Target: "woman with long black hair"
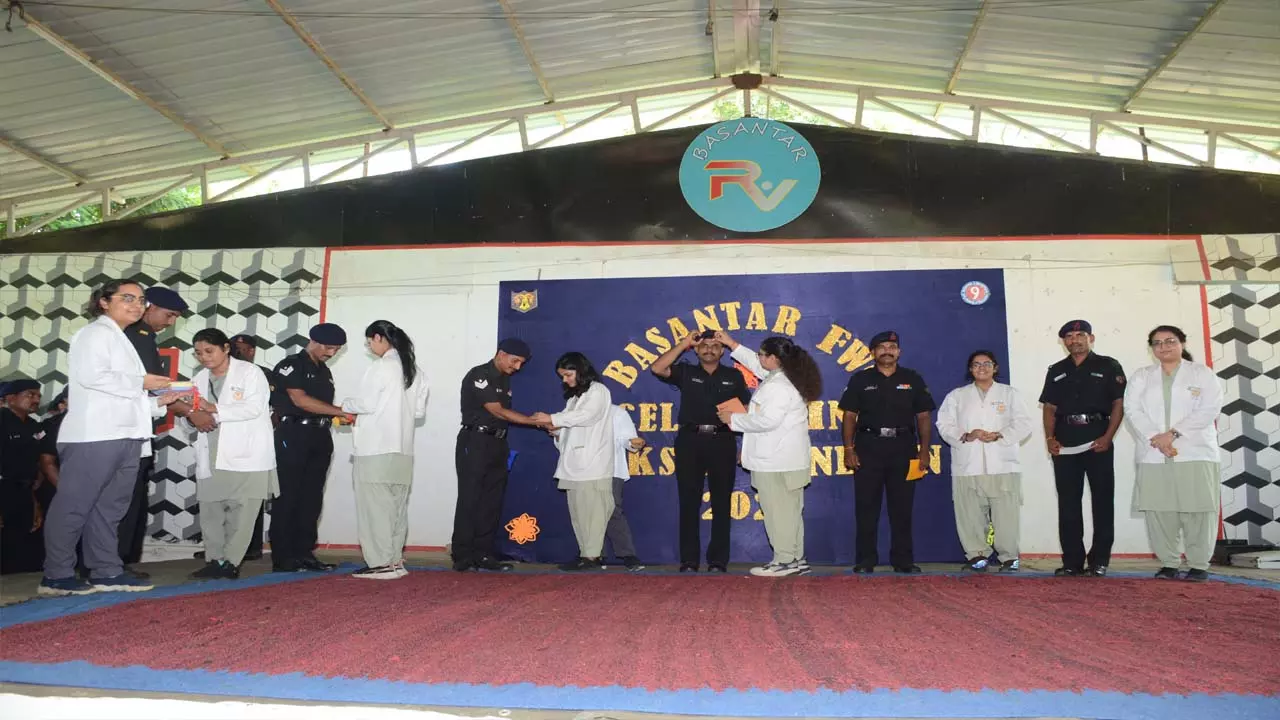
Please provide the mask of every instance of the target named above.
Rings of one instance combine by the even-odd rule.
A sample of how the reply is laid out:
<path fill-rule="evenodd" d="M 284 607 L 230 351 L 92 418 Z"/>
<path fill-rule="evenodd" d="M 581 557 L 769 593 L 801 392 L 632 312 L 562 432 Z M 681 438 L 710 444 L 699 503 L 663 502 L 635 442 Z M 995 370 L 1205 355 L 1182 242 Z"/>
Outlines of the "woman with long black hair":
<path fill-rule="evenodd" d="M 757 353 L 735 341 L 722 331 L 716 331 L 714 338 L 731 350 L 731 357 L 762 380 L 745 413 L 736 413 L 726 407 L 719 410 L 720 419 L 734 431 L 743 433 L 741 463 L 751 474 L 752 485 L 758 492 L 767 535 L 774 552 L 771 563 L 751 569 L 751 575 L 773 577 L 806 574 L 810 569 L 805 556 L 803 518 L 804 490 L 810 483 L 811 456 L 808 417 L 808 403 L 820 399 L 823 381 L 818 366 L 808 352 L 788 338 L 781 336 L 766 337 Z"/>
<path fill-rule="evenodd" d="M 1134 500 L 1135 509 L 1144 512 L 1150 544 L 1162 566 L 1154 577 L 1165 579 L 1177 579 L 1180 563 L 1179 534 L 1189 568 L 1182 580 L 1207 581 L 1209 562 L 1214 551 L 1220 504 L 1221 466 L 1216 421 L 1223 404 L 1223 390 L 1212 368 L 1194 361 L 1185 346 L 1187 337 L 1177 326 L 1160 325 L 1148 333 L 1147 343 L 1157 362 L 1135 371 L 1129 379 L 1124 397 L 1125 417 L 1140 439 L 1135 452 L 1138 461 Z"/>
<path fill-rule="evenodd" d="M 601 381 L 596 369 L 581 352 L 568 352 L 557 360 L 556 371 L 561 380 L 566 401 L 565 409 L 555 414 L 537 413 L 532 418 L 549 429 L 560 452 L 554 477 L 558 480 L 558 488 L 567 492 L 571 523 L 579 546 L 579 558 L 559 566 L 564 571 L 599 570 L 607 525 L 614 509 L 613 485 L 614 445 L 611 393 Z"/>
<path fill-rule="evenodd" d="M 367 347 L 377 358 L 364 374 L 358 394 L 343 401 L 342 409 L 356 416 L 353 432 L 353 476 L 355 491 L 358 536 L 366 566 L 354 572 L 353 577 L 371 579 L 396 579 L 406 575 L 402 554 L 407 538 L 407 508 L 413 477 L 413 450 L 416 421 L 425 417 L 428 387 L 421 369 L 417 367 L 413 342 L 401 328 L 386 320 L 377 320 L 368 326 L 365 333 Z"/>

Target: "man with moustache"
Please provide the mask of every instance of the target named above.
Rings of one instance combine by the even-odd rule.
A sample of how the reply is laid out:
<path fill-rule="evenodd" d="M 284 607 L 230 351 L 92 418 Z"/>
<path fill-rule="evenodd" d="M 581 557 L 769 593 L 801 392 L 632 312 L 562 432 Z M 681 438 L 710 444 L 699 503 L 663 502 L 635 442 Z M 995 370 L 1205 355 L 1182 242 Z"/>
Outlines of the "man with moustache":
<path fill-rule="evenodd" d="M 40 448 L 45 435 L 42 424 L 35 416 L 41 397 L 40 384 L 35 380 L 20 378 L 4 384 L 0 394 L 5 399 L 5 407 L 0 409 L 0 574 L 32 572 L 41 570 L 45 558 L 42 532 L 43 514 L 36 493 L 39 473 Z"/>
<path fill-rule="evenodd" d="M 333 453 L 332 422 L 334 417 L 350 417 L 333 402 L 335 392 L 333 377 L 326 364 L 346 343 L 345 331 L 336 324 L 322 323 L 312 328 L 305 349 L 282 360 L 274 369 L 273 411 L 279 415 L 280 423 L 274 432 L 280 494 L 273 502 L 271 536 L 273 572 L 326 572 L 336 566 L 319 561 L 314 554 L 327 474 Z"/>
<path fill-rule="evenodd" d="M 890 562 L 895 572 L 906 574 L 922 571 L 914 562 L 912 520 L 915 484 L 907 479 L 911 459 L 917 459 L 922 469 L 928 466 L 932 425 L 930 414 L 936 407 L 923 378 L 915 371 L 898 365 L 900 350 L 898 333 L 886 330 L 872 337 L 870 347 L 876 364 L 853 375 L 839 403 L 843 416 L 843 437 L 846 469 L 854 471 L 856 530 L 855 573 L 871 574 L 878 562 L 877 536 L 882 497 L 886 496 L 891 534 Z"/>
<path fill-rule="evenodd" d="M 730 552 L 731 502 L 737 459 L 737 436 L 718 416 L 718 405 L 736 397 L 745 407 L 750 401 L 750 393 L 741 372 L 720 363 L 725 348 L 715 338 L 715 330 L 685 336 L 652 364 L 651 371 L 657 378 L 680 390 L 679 429 L 675 445 L 675 461 L 678 492 L 680 572 L 698 572 L 701 553 L 700 514 L 705 477 L 710 496 L 712 517 L 711 537 L 706 552 L 708 572 L 727 572 Z M 680 355 L 692 348 L 695 352 L 699 363 L 676 362 Z"/>
<path fill-rule="evenodd" d="M 1069 353 L 1068 357 L 1048 367 L 1040 402 L 1043 406 L 1043 422 L 1048 449 L 1052 457 L 1058 498 L 1059 534 L 1063 563 L 1054 573 L 1058 576 L 1106 576 L 1114 537 L 1114 458 L 1113 439 L 1123 420 L 1123 400 L 1126 376 L 1118 360 L 1092 353 L 1093 336 L 1090 322 L 1074 319 L 1060 327 L 1059 336 Z M 1086 476 L 1090 489 L 1094 539 L 1087 556 L 1084 549 L 1082 497 Z M 1063 454 L 1063 449 L 1076 448 L 1088 444 L 1083 452 Z"/>

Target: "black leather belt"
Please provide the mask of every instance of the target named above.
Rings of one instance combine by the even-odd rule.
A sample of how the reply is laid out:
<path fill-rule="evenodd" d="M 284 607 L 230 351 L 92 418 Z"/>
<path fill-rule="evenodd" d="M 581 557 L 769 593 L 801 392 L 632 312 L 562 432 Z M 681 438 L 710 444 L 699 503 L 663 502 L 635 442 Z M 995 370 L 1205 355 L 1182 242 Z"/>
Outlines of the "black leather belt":
<path fill-rule="evenodd" d="M 1109 420 L 1109 414 L 1095 413 L 1085 414 L 1062 415 L 1056 416 L 1067 424 L 1080 426 L 1092 424 L 1098 422 Z"/>
<path fill-rule="evenodd" d="M 313 417 L 291 416 L 282 416 L 279 420 L 283 423 L 287 423 L 303 425 L 322 426 L 332 426 L 332 417 Z"/>
<path fill-rule="evenodd" d="M 508 432 L 508 428 L 499 428 L 480 425 L 469 425 L 465 424 L 461 426 L 463 430 L 477 432 L 493 436 L 499 439 L 505 438 Z"/>
<path fill-rule="evenodd" d="M 869 434 L 882 438 L 888 438 L 909 437 L 913 436 L 914 428 L 906 427 L 886 427 L 858 426 L 858 432 Z"/>
<path fill-rule="evenodd" d="M 682 425 L 680 427 L 680 432 L 684 432 L 694 434 L 712 435 L 722 433 L 730 433 L 733 431 L 726 425 L 721 424 L 717 425 Z"/>

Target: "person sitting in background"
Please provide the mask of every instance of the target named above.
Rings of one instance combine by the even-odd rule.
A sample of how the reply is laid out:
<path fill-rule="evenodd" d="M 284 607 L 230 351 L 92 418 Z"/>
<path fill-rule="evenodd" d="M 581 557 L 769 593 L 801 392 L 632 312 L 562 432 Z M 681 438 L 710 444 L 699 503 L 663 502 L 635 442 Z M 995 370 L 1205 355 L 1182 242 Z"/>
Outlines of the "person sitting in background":
<path fill-rule="evenodd" d="M 746 413 L 734 412 L 730 406 L 718 410 L 720 419 L 734 431 L 743 433 L 742 465 L 751 472 L 751 484 L 758 492 L 767 535 L 774 552 L 771 563 L 750 569 L 753 576 L 775 577 L 806 574 L 811 570 L 805 557 L 803 509 L 805 488 L 811 483 L 811 446 L 809 432 L 808 403 L 819 399 L 822 392 L 822 378 L 817 364 L 807 352 L 788 338 L 780 336 L 766 337 L 757 353 L 735 341 L 722 331 L 716 331 L 715 339 L 731 350 L 731 357 L 761 379 Z"/>
<path fill-rule="evenodd" d="M 1033 420 L 1015 388 L 996 381 L 1000 368 L 993 352 L 979 349 L 969 356 L 966 376 L 972 382 L 948 393 L 939 410 L 937 424 L 940 435 L 952 448 L 951 461 L 953 503 L 958 534 L 967 559 L 962 571 L 986 572 L 992 549 L 986 538 L 989 525 L 994 528 L 999 572 L 1016 572 L 1019 568 L 1021 481 L 1018 446 L 1032 434 Z"/>
<path fill-rule="evenodd" d="M 248 546 L 257 512 L 267 498 L 278 493 L 276 463 L 269 408 L 269 388 L 265 375 L 254 365 L 231 357 L 229 340 L 221 330 L 208 328 L 194 335 L 194 352 L 202 368 L 192 379 L 200 398 L 198 409 L 179 421 L 185 428 L 198 430 L 195 445 L 197 491 L 206 564 L 192 576 L 202 579 L 235 579 Z"/>
<path fill-rule="evenodd" d="M 610 414 L 611 394 L 588 359 L 582 353 L 570 352 L 559 357 L 556 366 L 567 402 L 564 410 L 556 414 L 536 413 L 531 417 L 536 423 L 548 427 L 560 452 L 554 476 L 559 481 L 558 488 L 567 492 L 570 518 L 579 549 L 579 558 L 559 566 L 564 571 L 594 570 L 603 568 L 601 560 L 607 523 L 614 509 L 612 477 L 614 460 L 613 421 Z"/>
<path fill-rule="evenodd" d="M 606 526 L 606 539 L 612 547 L 613 554 L 626 569 L 633 572 L 641 570 L 645 567 L 637 556 L 631 531 L 623 509 L 623 499 L 624 483 L 630 478 L 629 471 L 628 454 L 637 452 L 645 447 L 645 441 L 638 437 L 635 425 L 626 411 L 616 405 L 612 405 L 610 413 L 613 425 L 614 439 L 614 468 L 612 481 L 614 508 Z"/>
<path fill-rule="evenodd" d="M 1150 545 L 1162 565 L 1154 577 L 1162 579 L 1177 579 L 1181 557 L 1178 549 L 1180 533 L 1189 569 L 1182 579 L 1193 581 L 1207 581 L 1209 563 L 1215 546 L 1220 498 L 1221 468 L 1216 420 L 1223 406 L 1223 391 L 1213 369 L 1194 361 L 1185 347 L 1186 334 L 1176 326 L 1160 325 L 1148 334 L 1148 344 L 1157 362 L 1133 372 L 1124 395 L 1125 415 L 1140 440 L 1135 451 L 1138 460 L 1134 506 L 1144 513 Z"/>

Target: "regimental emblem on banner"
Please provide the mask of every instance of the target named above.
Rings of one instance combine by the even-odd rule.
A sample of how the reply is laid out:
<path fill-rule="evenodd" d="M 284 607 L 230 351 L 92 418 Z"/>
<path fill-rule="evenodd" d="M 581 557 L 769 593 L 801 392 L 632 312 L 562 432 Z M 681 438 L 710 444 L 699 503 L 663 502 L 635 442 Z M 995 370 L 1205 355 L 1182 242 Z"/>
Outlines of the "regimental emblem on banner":
<path fill-rule="evenodd" d="M 990 289 L 985 283 L 978 281 L 970 281 L 963 286 L 961 292 L 962 298 L 964 302 L 970 305 L 981 305 L 986 303 L 990 299 L 991 293 Z"/>
<path fill-rule="evenodd" d="M 538 304 L 538 290 L 511 292 L 511 308 L 522 313 L 527 313 L 537 308 Z"/>
<path fill-rule="evenodd" d="M 536 541 L 537 537 L 540 532 L 536 518 L 523 512 L 520 516 L 514 518 L 505 525 L 510 540 L 521 545 Z"/>

